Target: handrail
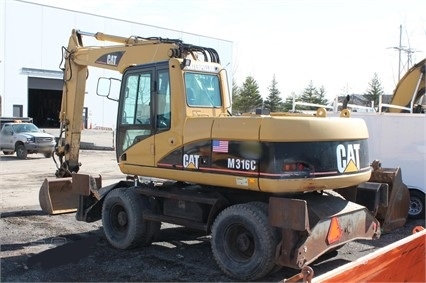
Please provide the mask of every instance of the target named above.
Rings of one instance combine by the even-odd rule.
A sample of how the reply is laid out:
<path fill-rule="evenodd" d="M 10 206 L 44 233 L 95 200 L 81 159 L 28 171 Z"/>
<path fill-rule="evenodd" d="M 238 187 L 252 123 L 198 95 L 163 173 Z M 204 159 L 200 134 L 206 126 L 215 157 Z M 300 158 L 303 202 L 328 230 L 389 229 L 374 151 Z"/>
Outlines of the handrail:
<path fill-rule="evenodd" d="M 382 103 L 382 96 L 379 96 L 378 112 L 374 107 L 375 106 L 364 106 L 352 104 L 348 104 L 347 107 L 353 109 L 362 109 L 369 110 L 366 112 L 374 112 L 383 113 L 382 108 L 385 107 L 399 109 L 408 111 L 409 113 L 413 113 L 413 108 L 396 105 L 392 104 Z M 293 100 L 292 111 L 295 112 L 296 110 L 296 106 L 301 106 L 322 107 L 328 109 L 332 109 L 334 113 L 338 113 L 337 109 L 334 105 L 338 106 L 342 106 L 344 104 L 340 102 L 336 103 L 333 103 L 333 105 L 324 105 L 312 103 L 297 101 L 296 102 L 294 97 Z M 334 101 L 337 101 L 337 97 L 336 100 Z"/>
<path fill-rule="evenodd" d="M 337 106 L 341 106 L 344 104 L 340 102 L 339 102 L 332 105 L 324 105 L 312 103 L 297 101 L 293 98 L 293 104 L 292 111 L 295 112 L 296 110 L 296 106 L 298 105 L 302 106 L 321 107 L 333 110 L 333 113 L 337 113 Z M 363 106 L 359 105 L 351 104 L 347 104 L 348 109 L 349 108 L 361 109 L 370 110 L 367 112 L 376 112 L 374 108 L 374 107 Z"/>

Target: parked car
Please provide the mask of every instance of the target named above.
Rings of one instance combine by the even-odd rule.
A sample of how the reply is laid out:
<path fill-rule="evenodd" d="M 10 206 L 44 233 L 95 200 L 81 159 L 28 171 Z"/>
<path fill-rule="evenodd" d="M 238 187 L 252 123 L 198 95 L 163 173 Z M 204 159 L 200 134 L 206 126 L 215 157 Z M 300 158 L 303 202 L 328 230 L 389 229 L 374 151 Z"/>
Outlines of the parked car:
<path fill-rule="evenodd" d="M 28 154 L 42 153 L 47 158 L 51 157 L 53 153 L 55 145 L 55 138 L 53 135 L 46 133 L 38 128 L 35 124 L 28 122 L 15 121 L 3 123 L 0 133 L 0 150 L 6 155 L 10 155 L 16 152 L 17 157 L 21 159 L 26 159 Z"/>

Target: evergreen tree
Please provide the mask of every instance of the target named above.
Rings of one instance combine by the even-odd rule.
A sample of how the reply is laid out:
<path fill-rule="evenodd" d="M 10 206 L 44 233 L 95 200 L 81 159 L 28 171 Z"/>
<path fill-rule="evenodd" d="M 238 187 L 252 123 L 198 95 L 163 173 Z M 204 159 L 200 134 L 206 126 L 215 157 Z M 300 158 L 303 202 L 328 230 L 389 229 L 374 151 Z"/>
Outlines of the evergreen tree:
<path fill-rule="evenodd" d="M 379 97 L 384 94 L 383 88 L 379 79 L 377 73 L 374 73 L 373 77 L 369 83 L 369 86 L 364 95 L 368 100 L 369 102 L 374 101 L 374 105 L 377 106 L 379 102 Z M 373 106 L 369 104 L 368 106 Z"/>
<path fill-rule="evenodd" d="M 283 102 L 281 97 L 280 96 L 280 92 L 277 88 L 277 82 L 274 74 L 271 84 L 268 88 L 269 92 L 269 94 L 267 98 L 264 103 L 264 109 L 266 109 L 270 111 L 271 112 L 278 112 L 283 110 Z"/>
<path fill-rule="evenodd" d="M 232 114 L 237 114 L 238 112 L 238 104 L 241 99 L 240 98 L 240 90 L 236 82 L 233 79 L 232 86 Z"/>
<path fill-rule="evenodd" d="M 263 100 L 259 92 L 259 88 L 257 83 L 252 76 L 248 76 L 244 82 L 243 85 L 239 91 L 239 95 L 233 105 L 234 109 L 232 110 L 243 113 L 255 111 L 256 108 L 260 108 L 263 104 Z"/>
<path fill-rule="evenodd" d="M 326 92 L 324 87 L 323 86 L 318 90 L 315 86 L 314 88 L 313 83 L 311 80 L 309 84 L 304 90 L 304 91 L 300 97 L 298 97 L 298 100 L 304 102 L 322 105 L 326 105 L 328 102 L 326 98 L 325 100 L 325 94 Z M 298 108 L 302 108 L 306 110 L 315 110 L 319 107 L 301 106 Z"/>

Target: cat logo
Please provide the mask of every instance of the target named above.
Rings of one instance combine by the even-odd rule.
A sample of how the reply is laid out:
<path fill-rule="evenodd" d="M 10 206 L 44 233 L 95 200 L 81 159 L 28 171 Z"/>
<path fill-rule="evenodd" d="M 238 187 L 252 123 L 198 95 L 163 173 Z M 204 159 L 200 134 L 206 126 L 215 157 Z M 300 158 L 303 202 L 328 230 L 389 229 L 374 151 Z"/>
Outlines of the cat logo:
<path fill-rule="evenodd" d="M 118 52 L 113 52 L 105 54 L 101 56 L 96 60 L 95 59 L 95 63 L 105 65 L 116 66 L 120 63 L 121 59 L 125 52 L 123 51 L 116 51 Z"/>
<path fill-rule="evenodd" d="M 108 54 L 107 57 L 107 61 L 105 62 L 109 65 L 117 65 L 117 55 L 112 55 Z"/>
<path fill-rule="evenodd" d="M 360 144 L 347 144 L 347 146 L 343 145 L 344 144 L 339 144 L 336 149 L 337 163 L 337 167 L 339 172 L 341 173 L 345 173 L 356 172 L 360 170 L 360 160 L 359 156 Z"/>
<path fill-rule="evenodd" d="M 184 168 L 193 169 L 198 169 L 199 165 L 199 155 L 192 155 L 184 154 L 183 157 L 183 166 Z"/>

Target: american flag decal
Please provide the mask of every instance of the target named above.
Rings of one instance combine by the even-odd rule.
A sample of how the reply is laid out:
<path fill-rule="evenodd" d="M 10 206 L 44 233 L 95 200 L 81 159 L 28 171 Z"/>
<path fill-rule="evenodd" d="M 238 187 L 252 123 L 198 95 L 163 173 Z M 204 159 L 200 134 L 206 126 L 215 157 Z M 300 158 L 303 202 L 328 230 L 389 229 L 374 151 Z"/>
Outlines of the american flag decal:
<path fill-rule="evenodd" d="M 213 146 L 212 151 L 215 152 L 228 153 L 228 149 L 229 141 L 227 141 L 213 140 Z"/>

